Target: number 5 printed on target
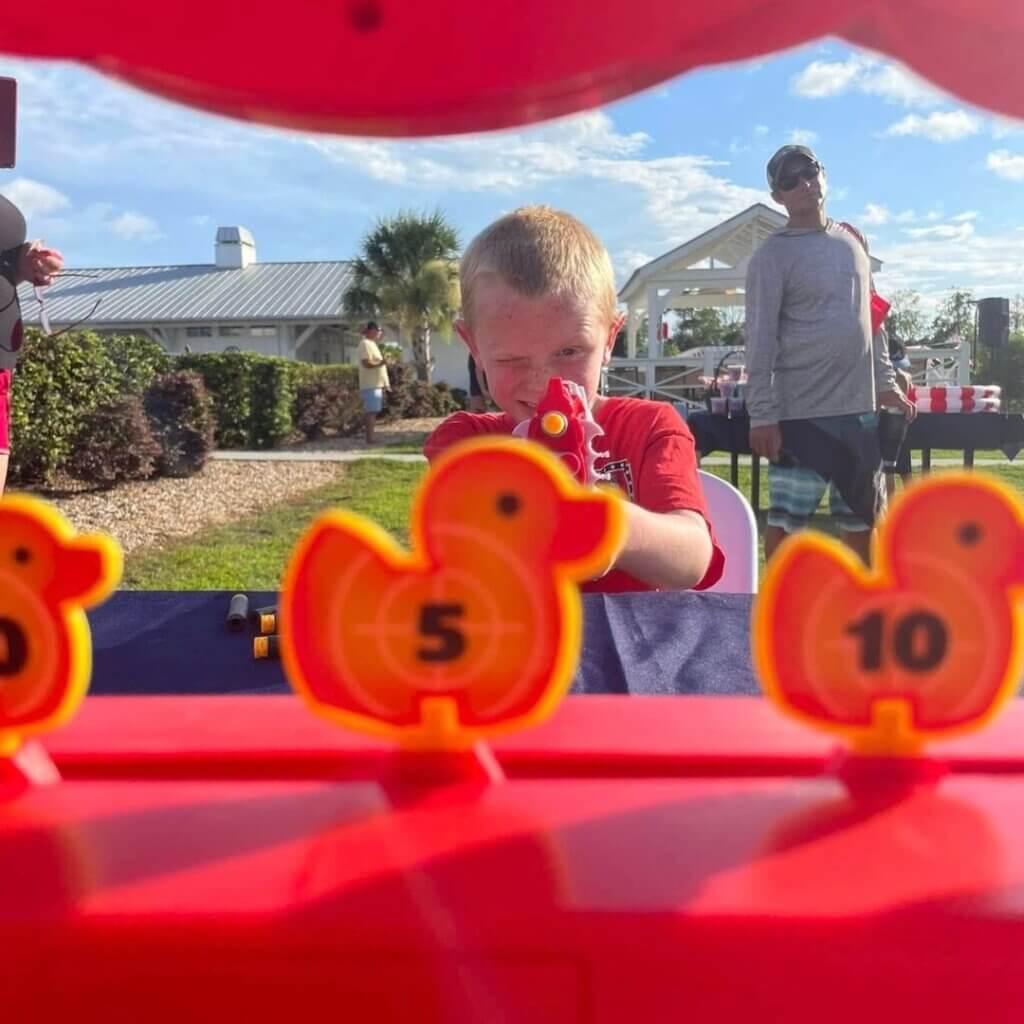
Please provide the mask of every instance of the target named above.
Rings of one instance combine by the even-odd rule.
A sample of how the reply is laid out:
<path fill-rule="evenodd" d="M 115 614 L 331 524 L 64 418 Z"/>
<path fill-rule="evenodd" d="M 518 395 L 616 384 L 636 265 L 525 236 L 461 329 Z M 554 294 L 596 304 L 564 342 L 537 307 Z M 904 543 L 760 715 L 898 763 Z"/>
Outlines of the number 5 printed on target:
<path fill-rule="evenodd" d="M 916 484 L 902 493 L 878 531 L 874 570 L 869 571 L 843 544 L 809 531 L 786 540 L 769 566 L 753 615 L 755 666 L 766 694 L 785 712 L 808 724 L 844 737 L 855 752 L 878 755 L 913 755 L 927 742 L 983 726 L 1015 691 L 1024 668 L 1024 506 L 1016 493 L 979 473 L 947 473 Z"/>
<path fill-rule="evenodd" d="M 606 571 L 620 548 L 624 526 L 619 497 L 577 484 L 556 458 L 536 444 L 509 439 L 489 439 L 456 446 L 430 468 L 417 496 L 412 515 L 410 552 L 403 551 L 381 528 L 353 514 L 337 511 L 324 514 L 303 536 L 290 559 L 279 604 L 282 659 L 291 684 L 316 712 L 350 728 L 391 738 L 416 749 L 462 749 L 487 736 L 533 724 L 551 713 L 569 686 L 579 653 L 581 607 L 577 583 Z"/>

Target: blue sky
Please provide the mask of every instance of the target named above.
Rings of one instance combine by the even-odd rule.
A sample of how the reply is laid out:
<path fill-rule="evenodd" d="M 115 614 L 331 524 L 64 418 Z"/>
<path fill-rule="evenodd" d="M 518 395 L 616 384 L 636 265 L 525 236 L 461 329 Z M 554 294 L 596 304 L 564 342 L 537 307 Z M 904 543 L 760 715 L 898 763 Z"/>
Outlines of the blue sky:
<path fill-rule="evenodd" d="M 216 226 L 239 223 L 252 230 L 261 261 L 350 258 L 375 219 L 403 208 L 444 210 L 465 241 L 495 216 L 525 202 L 545 202 L 577 213 L 605 239 L 621 282 L 633 268 L 757 201 L 767 201 L 763 165 L 783 141 L 808 141 L 828 166 L 831 214 L 863 226 L 886 267 L 877 284 L 884 295 L 910 286 L 932 303 L 950 286 L 971 287 L 978 296 L 1024 293 L 1024 124 L 992 116 L 940 92 L 888 60 L 827 40 L 763 60 L 691 73 L 629 100 L 574 117 L 510 132 L 413 142 L 399 142 L 307 135 L 222 119 L 164 102 L 71 64 L 0 59 L 0 74 L 18 78 L 20 97 L 18 167 L 0 173 L 0 190 L 18 203 L 29 217 L 30 234 L 64 250 L 70 267 L 210 263 Z"/>

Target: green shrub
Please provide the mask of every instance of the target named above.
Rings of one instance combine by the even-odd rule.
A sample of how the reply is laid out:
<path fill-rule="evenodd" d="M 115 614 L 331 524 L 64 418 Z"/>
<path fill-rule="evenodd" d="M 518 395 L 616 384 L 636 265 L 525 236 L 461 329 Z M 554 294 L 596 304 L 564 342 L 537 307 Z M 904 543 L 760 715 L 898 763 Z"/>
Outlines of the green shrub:
<path fill-rule="evenodd" d="M 104 344 L 116 371 L 115 385 L 119 394 L 142 394 L 157 377 L 172 370 L 175 360 L 151 337 L 143 336 L 115 336 L 104 339 Z"/>
<path fill-rule="evenodd" d="M 249 442 L 255 448 L 271 448 L 290 438 L 294 428 L 293 411 L 298 374 L 295 362 L 278 357 L 257 357 L 251 368 L 252 391 Z"/>
<path fill-rule="evenodd" d="M 309 440 L 331 434 L 345 435 L 358 429 L 362 422 L 363 412 L 358 390 L 358 374 L 356 368 L 349 365 L 319 366 L 300 364 L 293 417 L 296 428 Z"/>
<path fill-rule="evenodd" d="M 158 448 L 156 467 L 160 474 L 175 477 L 185 477 L 198 472 L 204 465 L 213 446 L 214 422 L 211 398 L 199 374 L 192 371 L 178 371 L 158 377 L 146 392 L 144 404 Z"/>
<path fill-rule="evenodd" d="M 182 356 L 177 363 L 180 369 L 195 370 L 201 376 L 212 397 L 215 420 L 215 435 L 218 446 L 226 448 L 268 448 L 286 440 L 294 431 L 295 387 L 301 377 L 300 364 L 280 357 L 240 352 Z"/>
<path fill-rule="evenodd" d="M 153 435 L 139 395 L 125 395 L 109 404 L 93 409 L 84 415 L 79 433 L 72 447 L 66 468 L 75 478 L 103 487 L 109 487 L 124 481 L 144 479 L 153 474 L 161 449 Z"/>
<path fill-rule="evenodd" d="M 92 332 L 70 332 L 55 338 L 46 337 L 29 327 L 19 361 L 12 392 L 12 446 L 10 469 L 12 480 L 21 484 L 50 483 L 56 473 L 66 462 L 83 428 L 85 415 L 98 407 L 109 405 L 117 399 L 119 374 L 104 340 Z"/>
<path fill-rule="evenodd" d="M 181 356 L 178 361 L 178 369 L 191 370 L 199 374 L 212 397 L 215 422 L 215 439 L 218 446 L 226 448 L 243 448 L 248 446 L 252 414 L 252 362 L 255 357 L 246 353 L 211 353 Z"/>

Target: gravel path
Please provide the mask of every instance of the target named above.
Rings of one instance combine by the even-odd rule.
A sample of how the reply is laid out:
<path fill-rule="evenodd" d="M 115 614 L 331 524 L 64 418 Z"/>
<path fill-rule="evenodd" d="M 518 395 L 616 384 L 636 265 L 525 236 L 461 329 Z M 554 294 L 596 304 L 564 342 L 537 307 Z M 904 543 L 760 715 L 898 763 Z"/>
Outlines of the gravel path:
<path fill-rule="evenodd" d="M 124 484 L 110 490 L 40 495 L 62 512 L 80 532 L 107 532 L 118 540 L 126 554 L 139 548 L 190 535 L 204 527 L 238 519 L 266 507 L 270 495 L 276 503 L 339 479 L 345 473 L 345 464 L 335 462 L 248 462 L 211 460 L 198 475 L 182 479 L 161 478 Z"/>
<path fill-rule="evenodd" d="M 387 454 L 386 441 L 420 443 L 440 419 L 398 421 L 379 425 L 377 433 L 383 443 L 369 447 L 358 437 L 329 438 L 279 448 L 273 461 L 211 458 L 200 474 L 184 479 L 161 478 L 124 484 L 109 490 L 89 490 L 69 480 L 66 490 L 38 495 L 59 509 L 80 532 L 106 531 L 117 539 L 126 554 L 140 548 L 191 535 L 206 526 L 230 522 L 307 491 L 343 478 L 345 462 L 310 460 L 314 452 Z M 288 452 L 299 457 L 288 460 Z"/>

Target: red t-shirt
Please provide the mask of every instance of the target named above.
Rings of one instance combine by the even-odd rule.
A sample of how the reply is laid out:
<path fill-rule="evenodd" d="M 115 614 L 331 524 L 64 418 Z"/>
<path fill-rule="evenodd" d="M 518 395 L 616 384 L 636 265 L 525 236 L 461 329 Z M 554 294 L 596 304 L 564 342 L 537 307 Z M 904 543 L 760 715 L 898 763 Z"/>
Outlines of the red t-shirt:
<path fill-rule="evenodd" d="M 596 464 L 633 502 L 650 511 L 660 513 L 688 510 L 698 512 L 708 524 L 713 550 L 708 570 L 694 589 L 700 590 L 712 586 L 722 576 L 724 557 L 708 517 L 704 496 L 699 482 L 693 437 L 676 410 L 668 403 L 628 398 L 607 398 L 594 416 L 605 435 L 595 440 L 594 447 L 602 454 Z M 424 453 L 430 461 L 453 444 L 469 438 L 493 434 L 510 434 L 516 425 L 505 413 L 474 413 L 458 412 L 449 417 L 434 430 L 424 445 Z M 657 589 L 621 571 L 613 570 L 601 578 L 582 585 L 584 591 L 615 592 Z"/>

